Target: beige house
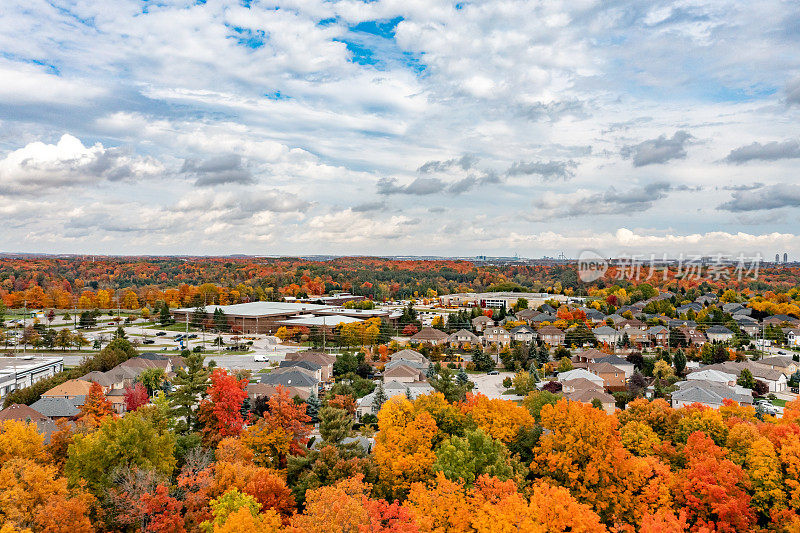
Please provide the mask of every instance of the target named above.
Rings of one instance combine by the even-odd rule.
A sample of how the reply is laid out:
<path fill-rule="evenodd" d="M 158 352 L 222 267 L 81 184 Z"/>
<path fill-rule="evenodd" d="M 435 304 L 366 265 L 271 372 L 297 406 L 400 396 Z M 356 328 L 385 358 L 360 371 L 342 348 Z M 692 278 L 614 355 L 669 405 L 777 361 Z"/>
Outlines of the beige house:
<path fill-rule="evenodd" d="M 539 338 L 545 343 L 551 346 L 556 346 L 563 345 L 565 340 L 565 333 L 561 330 L 553 326 L 542 326 L 537 332 Z"/>
<path fill-rule="evenodd" d="M 417 343 L 428 343 L 436 345 L 446 344 L 448 336 L 444 331 L 429 327 L 423 327 L 421 330 L 410 338 L 411 341 Z"/>
<path fill-rule="evenodd" d="M 485 345 L 495 344 L 502 346 L 508 346 L 511 342 L 511 335 L 509 331 L 501 327 L 493 326 L 485 329 L 483 337 Z"/>
<path fill-rule="evenodd" d="M 480 344 L 480 338 L 469 330 L 462 329 L 448 336 L 448 343 L 451 347 L 458 348 L 467 344 L 474 346 Z"/>
<path fill-rule="evenodd" d="M 490 318 L 484 315 L 482 315 L 472 319 L 472 324 L 474 329 L 478 332 L 482 332 L 485 328 L 490 326 L 494 326 L 494 321 Z"/>
<path fill-rule="evenodd" d="M 399 364 L 384 371 L 383 376 L 384 381 L 396 381 L 402 383 L 411 383 L 425 380 L 425 375 L 420 369 L 404 364 Z"/>

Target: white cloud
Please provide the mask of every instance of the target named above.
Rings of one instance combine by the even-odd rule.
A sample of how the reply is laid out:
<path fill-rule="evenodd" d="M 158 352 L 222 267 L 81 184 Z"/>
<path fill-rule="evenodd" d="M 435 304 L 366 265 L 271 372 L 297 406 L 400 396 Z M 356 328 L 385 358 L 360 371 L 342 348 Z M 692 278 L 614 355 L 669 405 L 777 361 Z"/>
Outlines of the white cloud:
<path fill-rule="evenodd" d="M 0 161 L 0 193 L 11 194 L 46 194 L 55 189 L 96 184 L 106 181 L 117 181 L 155 176 L 164 172 L 163 166 L 153 158 L 133 156 L 118 148 L 105 148 L 100 142 L 86 148 L 80 140 L 65 133 L 56 144 L 48 144 L 41 142 L 34 142 L 10 153 Z"/>

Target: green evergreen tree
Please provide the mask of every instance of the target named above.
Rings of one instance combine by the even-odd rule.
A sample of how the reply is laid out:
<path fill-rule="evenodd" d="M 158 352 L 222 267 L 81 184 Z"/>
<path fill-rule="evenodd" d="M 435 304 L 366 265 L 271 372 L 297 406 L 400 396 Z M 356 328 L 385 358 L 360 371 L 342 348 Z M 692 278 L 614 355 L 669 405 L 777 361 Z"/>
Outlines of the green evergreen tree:
<path fill-rule="evenodd" d="M 678 375 L 682 375 L 686 368 L 687 360 L 685 355 L 682 349 L 678 349 L 674 357 L 673 361 L 676 372 Z"/>
<path fill-rule="evenodd" d="M 382 382 L 379 382 L 375 390 L 373 402 L 372 407 L 372 412 L 376 414 L 379 412 L 382 406 L 388 399 L 388 397 L 385 392 Z"/>
<path fill-rule="evenodd" d="M 319 414 L 321 406 L 321 403 L 318 396 L 316 392 L 312 392 L 312 393 L 306 401 L 306 411 L 307 415 L 311 418 L 313 424 L 319 421 Z"/>
<path fill-rule="evenodd" d="M 184 350 L 186 368 L 178 368 L 173 383 L 177 389 L 169 395 L 170 406 L 174 417 L 177 421 L 177 431 L 184 434 L 193 431 L 196 424 L 194 411 L 201 398 L 205 396 L 209 383 L 210 369 L 204 366 L 204 357 L 202 353 L 191 353 Z"/>

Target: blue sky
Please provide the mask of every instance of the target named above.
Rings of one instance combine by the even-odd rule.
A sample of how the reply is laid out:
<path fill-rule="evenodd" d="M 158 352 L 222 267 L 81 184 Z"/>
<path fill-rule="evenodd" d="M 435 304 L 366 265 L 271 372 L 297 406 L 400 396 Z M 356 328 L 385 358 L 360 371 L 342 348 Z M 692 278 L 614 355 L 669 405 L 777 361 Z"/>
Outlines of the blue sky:
<path fill-rule="evenodd" d="M 6 0 L 0 21 L 0 212 L 8 222 L 0 233 L 0 250 L 68 253 L 513 255 L 536 257 L 594 249 L 603 254 L 787 253 L 800 258 L 798 224 L 800 152 L 800 5 L 781 1 L 486 1 L 482 2 L 293 0 L 285 2 L 193 1 L 76 1 Z"/>

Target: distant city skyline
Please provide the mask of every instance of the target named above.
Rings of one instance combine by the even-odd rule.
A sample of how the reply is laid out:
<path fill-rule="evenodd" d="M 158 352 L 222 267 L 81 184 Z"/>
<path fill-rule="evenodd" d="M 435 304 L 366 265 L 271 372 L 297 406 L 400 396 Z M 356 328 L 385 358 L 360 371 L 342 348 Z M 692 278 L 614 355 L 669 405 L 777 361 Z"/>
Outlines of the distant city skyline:
<path fill-rule="evenodd" d="M 766 260 L 799 257 L 800 145 L 800 4 L 772 1 L 612 2 L 593 1 L 377 2 L 141 1 L 54 3 L 7 0 L 0 15 L 0 176 L 0 251 L 132 255 L 313 255 L 557 256 L 577 257 L 586 249 L 610 257 L 626 254 L 761 254 Z"/>

